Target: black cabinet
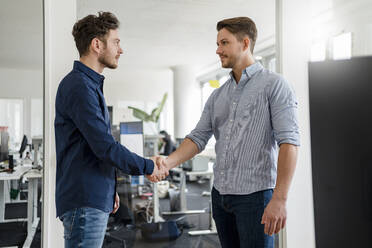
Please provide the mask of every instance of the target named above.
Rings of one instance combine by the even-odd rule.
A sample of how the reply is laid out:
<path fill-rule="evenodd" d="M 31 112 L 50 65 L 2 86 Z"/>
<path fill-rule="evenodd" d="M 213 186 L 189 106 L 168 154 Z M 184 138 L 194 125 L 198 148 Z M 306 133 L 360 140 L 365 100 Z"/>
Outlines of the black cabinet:
<path fill-rule="evenodd" d="M 372 247 L 372 113 L 372 57 L 361 57 L 348 60 L 317 62 L 309 63 L 309 82 L 312 166 L 315 224 L 316 248 L 351 247 Z"/>

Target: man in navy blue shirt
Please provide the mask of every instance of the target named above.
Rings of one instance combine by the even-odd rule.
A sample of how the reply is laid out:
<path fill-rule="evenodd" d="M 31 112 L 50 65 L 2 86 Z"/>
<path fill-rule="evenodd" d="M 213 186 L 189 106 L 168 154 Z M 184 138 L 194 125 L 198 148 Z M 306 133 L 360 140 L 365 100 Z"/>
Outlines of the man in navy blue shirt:
<path fill-rule="evenodd" d="M 118 66 L 118 60 L 123 51 L 120 46 L 120 40 L 118 34 L 119 22 L 115 16 L 108 12 L 99 12 L 98 15 L 89 15 L 79 21 L 74 25 L 72 33 L 80 56 L 80 61 L 75 61 L 73 69 L 60 83 L 56 98 L 56 105 L 55 130 L 57 163 L 56 186 L 56 200 L 57 216 L 63 221 L 64 231 L 65 247 L 102 247 L 103 240 L 110 212 L 115 213 L 119 207 L 119 197 L 115 191 L 116 181 L 116 167 L 125 173 L 133 175 L 146 175 L 151 181 L 159 181 L 168 175 L 168 170 L 157 164 L 159 158 L 146 159 L 137 155 L 115 141 L 111 133 L 109 116 L 103 93 L 104 76 L 100 75 L 106 67 L 114 69 Z"/>

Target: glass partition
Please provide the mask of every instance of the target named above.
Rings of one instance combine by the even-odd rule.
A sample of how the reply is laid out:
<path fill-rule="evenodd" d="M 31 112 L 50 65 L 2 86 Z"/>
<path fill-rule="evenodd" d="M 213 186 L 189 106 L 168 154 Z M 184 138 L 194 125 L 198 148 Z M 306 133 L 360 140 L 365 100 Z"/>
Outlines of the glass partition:
<path fill-rule="evenodd" d="M 43 44 L 43 19 L 42 0 L 18 1 L 5 0 L 1 2 L 0 15 L 0 29 L 1 33 L 0 40 L 0 71 L 1 75 L 0 86 L 0 148 L 1 152 L 0 169 L 0 247 L 41 247 L 41 210 L 43 163 Z"/>

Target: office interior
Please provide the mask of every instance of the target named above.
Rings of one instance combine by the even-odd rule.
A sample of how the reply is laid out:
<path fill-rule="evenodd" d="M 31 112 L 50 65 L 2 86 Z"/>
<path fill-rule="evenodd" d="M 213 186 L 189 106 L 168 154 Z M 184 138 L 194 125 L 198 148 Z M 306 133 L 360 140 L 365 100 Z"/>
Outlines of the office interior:
<path fill-rule="evenodd" d="M 122 144 L 148 157 L 164 151 L 162 130 L 166 130 L 176 146 L 196 125 L 208 96 L 228 79 L 229 69 L 222 69 L 216 53 L 216 23 L 222 19 L 237 16 L 249 16 L 256 22 L 258 33 L 254 56 L 264 67 L 281 74 L 293 85 L 298 101 L 298 116 L 301 133 L 301 144 L 295 175 L 292 182 L 287 203 L 288 218 L 286 227 L 275 238 L 275 248 L 354 247 L 370 247 L 372 195 L 372 173 L 369 156 L 371 132 L 368 118 L 371 95 L 371 82 L 372 28 L 372 2 L 368 0 L 275 0 L 223 1 L 201 0 L 129 1 L 67 0 L 63 1 L 43 0 L 13 1 L 4 0 L 0 8 L 0 73 L 0 247 L 63 247 L 63 225 L 56 217 L 54 192 L 55 188 L 56 160 L 54 132 L 55 96 L 59 82 L 70 70 L 78 55 L 71 33 L 73 24 L 82 17 L 102 10 L 114 13 L 121 22 L 120 34 L 123 52 L 116 70 L 106 69 L 104 91 L 110 114 L 113 135 Z M 118 175 L 118 191 L 122 200 L 119 213 L 110 217 L 103 247 L 220 247 L 211 213 L 210 190 L 213 183 L 213 165 L 215 161 L 214 137 L 203 152 L 173 171 L 167 179 L 155 185 L 143 177 L 133 177 L 123 174 Z M 158 122 L 145 122 L 135 116 L 133 107 L 149 113 L 159 106 L 163 107 Z M 165 236 L 157 240 L 145 229 L 146 223 L 161 230 L 169 223 L 175 223 L 175 233 L 157 233 Z M 132 136 L 133 128 L 140 131 L 140 135 Z"/>

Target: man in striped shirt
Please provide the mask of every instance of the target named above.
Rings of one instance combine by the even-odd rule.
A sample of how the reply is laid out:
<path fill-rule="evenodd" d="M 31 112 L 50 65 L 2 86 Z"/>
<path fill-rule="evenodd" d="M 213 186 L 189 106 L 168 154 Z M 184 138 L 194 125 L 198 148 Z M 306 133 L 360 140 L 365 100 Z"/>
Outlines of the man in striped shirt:
<path fill-rule="evenodd" d="M 297 117 L 297 103 L 293 89 L 283 77 L 265 69 L 253 59 L 253 51 L 257 35 L 255 23 L 249 17 L 238 17 L 220 21 L 217 25 L 217 51 L 223 67 L 232 69 L 229 80 L 221 87 L 215 90 L 208 99 L 199 122 L 195 128 L 185 139 L 178 149 L 162 162 L 169 169 L 173 168 L 196 155 L 203 150 L 212 135 L 216 137 L 216 162 L 214 166 L 214 186 L 212 192 L 213 215 L 222 247 L 274 247 L 274 241 L 273 234 L 278 232 L 285 227 L 287 214 L 286 209 L 287 195 L 296 165 L 299 142 L 299 131 Z"/>

